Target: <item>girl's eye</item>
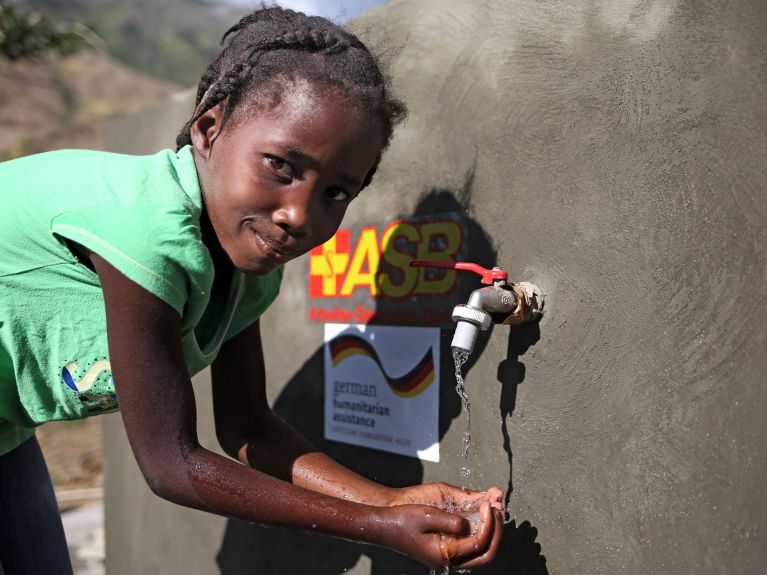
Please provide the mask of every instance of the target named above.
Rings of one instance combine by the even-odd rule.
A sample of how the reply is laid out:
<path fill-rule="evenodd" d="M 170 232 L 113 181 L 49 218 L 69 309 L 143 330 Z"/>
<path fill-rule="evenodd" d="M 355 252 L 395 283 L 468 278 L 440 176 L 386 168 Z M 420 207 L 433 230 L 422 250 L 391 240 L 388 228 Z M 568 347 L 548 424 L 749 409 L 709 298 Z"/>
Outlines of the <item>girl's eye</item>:
<path fill-rule="evenodd" d="M 294 175 L 294 170 L 292 165 L 286 161 L 278 157 L 272 156 L 267 156 L 267 160 L 269 163 L 271 168 L 281 176 L 290 177 L 292 178 Z"/>
<path fill-rule="evenodd" d="M 351 199 L 351 195 L 343 189 L 337 188 L 329 188 L 326 192 L 327 197 L 332 200 L 341 202 L 343 201 L 347 201 Z"/>

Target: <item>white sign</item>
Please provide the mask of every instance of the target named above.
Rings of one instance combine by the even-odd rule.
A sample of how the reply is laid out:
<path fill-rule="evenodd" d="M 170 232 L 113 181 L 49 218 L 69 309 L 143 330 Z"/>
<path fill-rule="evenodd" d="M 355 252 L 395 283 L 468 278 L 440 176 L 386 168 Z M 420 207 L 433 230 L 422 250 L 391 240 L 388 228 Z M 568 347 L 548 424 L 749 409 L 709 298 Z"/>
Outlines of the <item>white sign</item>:
<path fill-rule="evenodd" d="M 371 325 L 325 324 L 325 420 L 324 431 L 326 439 L 407 455 L 434 462 L 439 462 L 438 422 L 439 354 L 440 328 L 398 327 Z"/>

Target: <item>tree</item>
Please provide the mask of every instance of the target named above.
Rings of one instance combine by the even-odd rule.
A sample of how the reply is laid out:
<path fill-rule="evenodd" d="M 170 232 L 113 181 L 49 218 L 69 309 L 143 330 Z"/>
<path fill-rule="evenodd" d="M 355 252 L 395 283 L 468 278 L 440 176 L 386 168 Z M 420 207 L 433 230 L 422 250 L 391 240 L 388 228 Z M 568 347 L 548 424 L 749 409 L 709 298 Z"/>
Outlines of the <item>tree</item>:
<path fill-rule="evenodd" d="M 41 12 L 14 4 L 0 5 L 0 55 L 10 60 L 16 60 L 46 55 L 63 55 L 73 53 L 87 44 L 81 33 L 76 32 L 77 25 L 72 25 L 50 22 Z"/>

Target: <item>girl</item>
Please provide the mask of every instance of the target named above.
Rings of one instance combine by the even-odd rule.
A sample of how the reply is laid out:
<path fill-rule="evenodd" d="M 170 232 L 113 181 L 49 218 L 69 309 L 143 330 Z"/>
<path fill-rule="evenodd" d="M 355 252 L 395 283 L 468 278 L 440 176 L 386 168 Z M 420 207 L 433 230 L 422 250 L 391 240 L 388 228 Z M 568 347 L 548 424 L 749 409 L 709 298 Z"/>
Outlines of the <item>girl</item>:
<path fill-rule="evenodd" d="M 224 35 L 225 48 L 202 76 L 193 115 L 177 139 L 178 149 L 142 158 L 78 150 L 49 153 L 0 164 L 4 208 L 0 216 L 0 440 L 0 573 L 71 573 L 55 498 L 32 428 L 48 420 L 78 418 L 119 408 L 135 457 L 149 485 L 159 496 L 186 506 L 255 522 L 308 529 L 394 548 L 432 566 L 474 567 L 492 560 L 501 534 L 500 489 L 477 494 L 441 483 L 393 489 L 368 481 L 318 452 L 268 407 L 258 318 L 277 295 L 284 263 L 331 238 L 351 201 L 370 182 L 395 125 L 406 113 L 403 105 L 391 97 L 372 55 L 356 37 L 323 19 L 273 7 L 246 16 Z M 230 460 L 202 447 L 197 440 L 191 374 L 211 365 L 217 435 Z M 480 511 L 476 526 L 445 509 L 467 511 Z"/>

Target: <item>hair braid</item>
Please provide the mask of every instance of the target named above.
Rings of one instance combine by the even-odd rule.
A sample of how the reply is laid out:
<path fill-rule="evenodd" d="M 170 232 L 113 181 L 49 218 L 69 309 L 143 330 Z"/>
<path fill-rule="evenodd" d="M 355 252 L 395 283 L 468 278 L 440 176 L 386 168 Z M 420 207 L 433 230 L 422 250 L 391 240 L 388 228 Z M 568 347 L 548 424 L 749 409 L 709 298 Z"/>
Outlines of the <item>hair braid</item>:
<path fill-rule="evenodd" d="M 381 122 L 384 128 L 384 148 L 388 143 L 394 126 L 406 116 L 405 105 L 390 96 L 384 77 L 369 50 L 357 37 L 325 19 L 277 7 L 263 8 L 245 16 L 224 34 L 221 41 L 225 47 L 201 77 L 197 90 L 194 113 L 179 134 L 176 141 L 178 148 L 191 144 L 191 126 L 206 112 L 225 100 L 224 121 L 232 114 L 245 97 L 271 97 L 276 103 L 291 80 L 302 78 L 317 86 L 330 87 L 344 92 L 354 104 L 359 106 Z M 366 180 L 366 185 L 375 170 L 375 166 Z"/>
<path fill-rule="evenodd" d="M 286 32 L 273 39 L 268 39 L 251 46 L 247 61 L 234 64 L 228 71 L 216 79 L 214 71 L 209 68 L 201 78 L 196 97 L 196 111 L 179 136 L 176 143 L 179 148 L 191 142 L 188 131 L 192 124 L 207 111 L 226 99 L 230 94 L 247 81 L 261 53 L 268 50 L 287 49 L 314 51 L 321 53 L 330 54 L 346 49 L 349 45 L 345 40 L 326 31 L 306 27 L 298 30 Z M 245 17 L 239 22 L 241 23 L 249 17 Z"/>
<path fill-rule="evenodd" d="M 220 42 L 222 46 L 228 37 L 251 25 L 266 21 L 277 22 L 281 24 L 287 24 L 291 18 L 304 15 L 293 10 L 275 7 L 263 8 L 252 13 L 246 15 L 239 20 L 238 23 L 229 28 L 222 37 Z"/>
<path fill-rule="evenodd" d="M 201 77 L 198 87 L 196 95 L 195 105 L 198 105 L 202 99 L 205 93 L 207 92 L 211 85 L 216 79 L 216 74 L 212 70 L 208 69 Z"/>
<path fill-rule="evenodd" d="M 191 120 L 192 122 L 198 118 L 206 111 L 215 106 L 222 101 L 244 81 L 249 75 L 253 66 L 252 62 L 249 61 L 236 64 L 222 76 L 217 79 L 211 84 L 203 95 L 203 99 L 198 102 L 198 109 Z"/>

